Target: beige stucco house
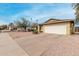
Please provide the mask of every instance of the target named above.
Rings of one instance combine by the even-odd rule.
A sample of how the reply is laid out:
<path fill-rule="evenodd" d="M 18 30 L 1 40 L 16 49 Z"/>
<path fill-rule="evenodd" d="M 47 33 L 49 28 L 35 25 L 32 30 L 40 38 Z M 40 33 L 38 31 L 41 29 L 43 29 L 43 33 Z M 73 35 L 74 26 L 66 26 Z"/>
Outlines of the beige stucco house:
<path fill-rule="evenodd" d="M 54 19 L 50 19 L 48 20 L 44 23 L 43 24 L 38 26 L 39 30 L 38 28 L 38 32 L 42 32 L 41 31 L 44 33 L 49 33 L 58 34 L 62 34 L 69 35 L 74 33 L 74 21 L 72 20 L 67 19 L 65 20 Z"/>

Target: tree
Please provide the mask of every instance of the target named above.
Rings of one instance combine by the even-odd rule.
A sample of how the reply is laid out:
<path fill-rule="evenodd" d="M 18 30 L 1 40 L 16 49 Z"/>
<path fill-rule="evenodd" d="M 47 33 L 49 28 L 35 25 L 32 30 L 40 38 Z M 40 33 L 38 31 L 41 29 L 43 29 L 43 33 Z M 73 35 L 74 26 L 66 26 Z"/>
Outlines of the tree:
<path fill-rule="evenodd" d="M 15 23 L 18 28 L 23 28 L 26 32 L 26 29 L 29 25 L 29 21 L 27 20 L 25 20 L 27 19 L 23 17 L 23 18 L 20 19 L 22 20 L 15 21 Z"/>
<path fill-rule="evenodd" d="M 74 3 L 76 4 L 72 4 L 74 9 L 75 9 L 76 21 L 77 22 L 79 22 L 79 3 Z"/>
<path fill-rule="evenodd" d="M 32 25 L 32 28 L 37 28 L 38 24 L 36 23 L 32 23 L 31 27 Z"/>
<path fill-rule="evenodd" d="M 32 26 L 32 30 L 34 34 L 37 34 L 38 32 L 38 24 L 37 23 L 33 23 Z"/>
<path fill-rule="evenodd" d="M 8 26 L 8 29 L 11 31 L 17 30 L 17 28 L 14 23 L 10 23 Z"/>
<path fill-rule="evenodd" d="M 11 23 L 9 25 L 11 28 L 15 26 L 13 25 L 15 24 Z"/>

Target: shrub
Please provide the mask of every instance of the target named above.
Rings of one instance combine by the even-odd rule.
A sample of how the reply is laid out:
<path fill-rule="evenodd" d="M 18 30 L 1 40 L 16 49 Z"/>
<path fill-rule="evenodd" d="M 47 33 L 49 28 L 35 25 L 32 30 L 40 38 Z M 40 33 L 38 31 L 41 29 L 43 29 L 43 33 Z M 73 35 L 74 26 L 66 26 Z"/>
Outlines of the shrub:
<path fill-rule="evenodd" d="M 37 29 L 33 29 L 33 34 L 38 34 L 38 33 Z"/>

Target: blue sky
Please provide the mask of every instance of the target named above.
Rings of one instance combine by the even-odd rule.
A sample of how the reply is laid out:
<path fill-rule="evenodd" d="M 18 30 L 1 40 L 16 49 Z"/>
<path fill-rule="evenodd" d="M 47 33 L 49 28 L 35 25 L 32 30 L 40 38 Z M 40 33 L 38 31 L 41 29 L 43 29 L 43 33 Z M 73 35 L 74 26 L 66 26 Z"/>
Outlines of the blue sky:
<path fill-rule="evenodd" d="M 38 19 L 39 22 L 43 22 L 47 20 L 43 18 L 50 17 L 60 19 L 75 19 L 74 10 L 73 12 L 72 4 L 64 3 L 56 3 L 58 4 L 54 3 L 47 3 L 49 4 L 43 3 L 38 3 L 40 4 L 36 3 L 37 4 L 31 3 L 22 3 L 24 4 L 20 3 L 3 3 L 1 4 L 0 2 L 0 24 L 7 24 L 14 21 L 14 20 L 18 20 L 22 17 L 25 17 L 30 20 L 31 17 L 32 19 L 32 21 L 36 21 Z"/>

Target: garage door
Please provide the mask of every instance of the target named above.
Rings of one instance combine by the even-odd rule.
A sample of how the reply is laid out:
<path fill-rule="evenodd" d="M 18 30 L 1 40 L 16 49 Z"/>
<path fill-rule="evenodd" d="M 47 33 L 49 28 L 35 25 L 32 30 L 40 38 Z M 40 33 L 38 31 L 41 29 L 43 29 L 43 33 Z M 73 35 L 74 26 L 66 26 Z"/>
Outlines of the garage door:
<path fill-rule="evenodd" d="M 60 34 L 66 34 L 66 24 L 64 23 L 60 24 L 56 24 L 50 25 L 45 25 L 44 28 L 43 32 L 45 33 L 49 33 Z"/>

